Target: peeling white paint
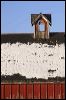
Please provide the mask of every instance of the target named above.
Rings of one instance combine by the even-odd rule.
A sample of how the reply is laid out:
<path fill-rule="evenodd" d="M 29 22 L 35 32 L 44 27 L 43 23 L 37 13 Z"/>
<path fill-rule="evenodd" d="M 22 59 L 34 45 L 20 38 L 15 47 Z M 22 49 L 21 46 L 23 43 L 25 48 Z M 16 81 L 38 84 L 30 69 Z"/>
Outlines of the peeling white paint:
<path fill-rule="evenodd" d="M 28 44 L 18 43 L 14 44 L 14 43 L 12 44 L 8 43 L 4 43 L 2 44 L 1 45 L 1 75 L 12 75 L 18 73 L 22 75 L 22 76 L 26 76 L 28 78 L 32 78 L 32 77 L 48 79 L 48 77 L 57 77 L 55 76 L 65 77 L 65 44 L 61 44 L 61 45 L 56 44 L 56 46 L 52 45 L 54 46 L 51 45 L 38 43 L 32 43 L 30 46 L 28 42 Z M 49 69 L 53 70 L 57 70 L 52 73 L 48 72 Z M 61 58 L 62 56 L 62 60 Z"/>

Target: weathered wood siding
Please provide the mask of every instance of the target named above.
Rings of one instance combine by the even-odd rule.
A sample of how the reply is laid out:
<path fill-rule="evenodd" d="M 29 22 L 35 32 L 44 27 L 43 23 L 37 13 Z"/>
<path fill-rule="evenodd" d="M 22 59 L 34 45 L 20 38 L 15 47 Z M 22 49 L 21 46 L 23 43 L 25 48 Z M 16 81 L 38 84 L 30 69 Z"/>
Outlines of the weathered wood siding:
<path fill-rule="evenodd" d="M 10 83 L 6 84 L 1 84 L 1 99 L 64 99 L 65 97 L 65 83 L 63 82 L 58 82 L 60 83 L 56 82 L 57 83 L 51 82 L 46 82 L 48 83 L 44 82 L 42 83 L 23 83 L 17 84 L 19 83 L 8 84 Z"/>
<path fill-rule="evenodd" d="M 34 38 L 44 38 L 42 39 L 47 38 L 45 39 L 49 38 L 49 25 L 48 21 L 47 21 L 42 18 L 43 19 L 38 20 L 44 25 L 45 25 L 45 30 L 44 31 L 40 31 L 40 26 L 38 22 L 36 23 L 35 24 L 35 31 Z"/>

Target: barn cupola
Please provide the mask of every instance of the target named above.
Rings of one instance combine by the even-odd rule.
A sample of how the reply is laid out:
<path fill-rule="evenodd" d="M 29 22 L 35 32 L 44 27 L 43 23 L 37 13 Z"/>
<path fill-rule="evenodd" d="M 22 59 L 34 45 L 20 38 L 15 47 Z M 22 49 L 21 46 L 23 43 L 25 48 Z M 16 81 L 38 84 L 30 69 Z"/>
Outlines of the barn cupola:
<path fill-rule="evenodd" d="M 34 34 L 34 38 L 38 38 L 47 39 L 49 38 L 49 26 L 51 26 L 51 14 L 45 14 L 39 13 L 41 14 L 31 14 L 31 23 L 33 27 L 33 24 L 35 29 Z"/>

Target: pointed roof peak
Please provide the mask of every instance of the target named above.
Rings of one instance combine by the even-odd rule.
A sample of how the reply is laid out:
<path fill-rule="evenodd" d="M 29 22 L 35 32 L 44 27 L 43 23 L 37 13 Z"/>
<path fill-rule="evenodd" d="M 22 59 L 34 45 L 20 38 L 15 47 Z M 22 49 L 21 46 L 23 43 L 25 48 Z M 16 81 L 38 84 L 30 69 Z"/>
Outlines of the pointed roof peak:
<path fill-rule="evenodd" d="M 31 24 L 33 25 L 36 20 L 38 17 L 38 16 L 43 17 L 43 16 L 48 20 L 50 25 L 52 24 L 51 19 L 51 14 L 42 14 L 41 12 L 38 14 L 31 14 Z"/>

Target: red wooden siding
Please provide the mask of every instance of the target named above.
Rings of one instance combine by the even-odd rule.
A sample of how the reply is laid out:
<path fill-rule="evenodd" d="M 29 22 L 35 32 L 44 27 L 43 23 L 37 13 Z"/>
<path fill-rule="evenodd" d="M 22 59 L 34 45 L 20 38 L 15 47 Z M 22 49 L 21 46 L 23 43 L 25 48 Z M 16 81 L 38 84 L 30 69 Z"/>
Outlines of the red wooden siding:
<path fill-rule="evenodd" d="M 11 85 L 12 87 L 12 92 L 11 90 L 12 94 L 12 99 L 16 99 L 14 98 L 19 99 L 19 85 L 17 84 L 13 84 Z"/>
<path fill-rule="evenodd" d="M 4 85 L 1 85 L 1 99 L 4 99 L 5 98 L 5 94 L 4 96 L 5 92 L 4 89 Z"/>
<path fill-rule="evenodd" d="M 20 94 L 20 99 L 26 99 L 27 92 L 26 89 L 26 84 L 20 84 L 20 92 L 19 90 Z"/>
<path fill-rule="evenodd" d="M 61 90 L 62 94 L 61 92 L 61 98 L 64 99 L 65 99 L 65 87 L 64 83 L 62 84 L 61 85 Z"/>
<path fill-rule="evenodd" d="M 46 83 L 42 83 L 41 86 L 41 99 L 47 99 L 47 84 Z"/>
<path fill-rule="evenodd" d="M 62 84 L 59 83 L 55 84 L 55 99 L 61 99 L 61 85 Z"/>
<path fill-rule="evenodd" d="M 17 84 L 18 83 L 12 84 L 1 84 L 1 99 L 64 99 L 65 97 L 65 83 L 52 83 L 48 82 L 50 83 L 27 83 L 29 84 L 25 83 Z"/>
<path fill-rule="evenodd" d="M 5 88 L 5 99 L 11 99 L 11 85 L 7 85 L 6 83 Z"/>
<path fill-rule="evenodd" d="M 33 85 L 31 84 L 27 84 L 27 99 L 33 99 Z"/>
<path fill-rule="evenodd" d="M 47 91 L 48 95 L 48 99 L 54 99 L 54 84 L 52 83 L 48 83 L 48 93 Z"/>
<path fill-rule="evenodd" d="M 40 83 L 35 83 L 34 86 L 34 99 L 40 99 Z"/>

